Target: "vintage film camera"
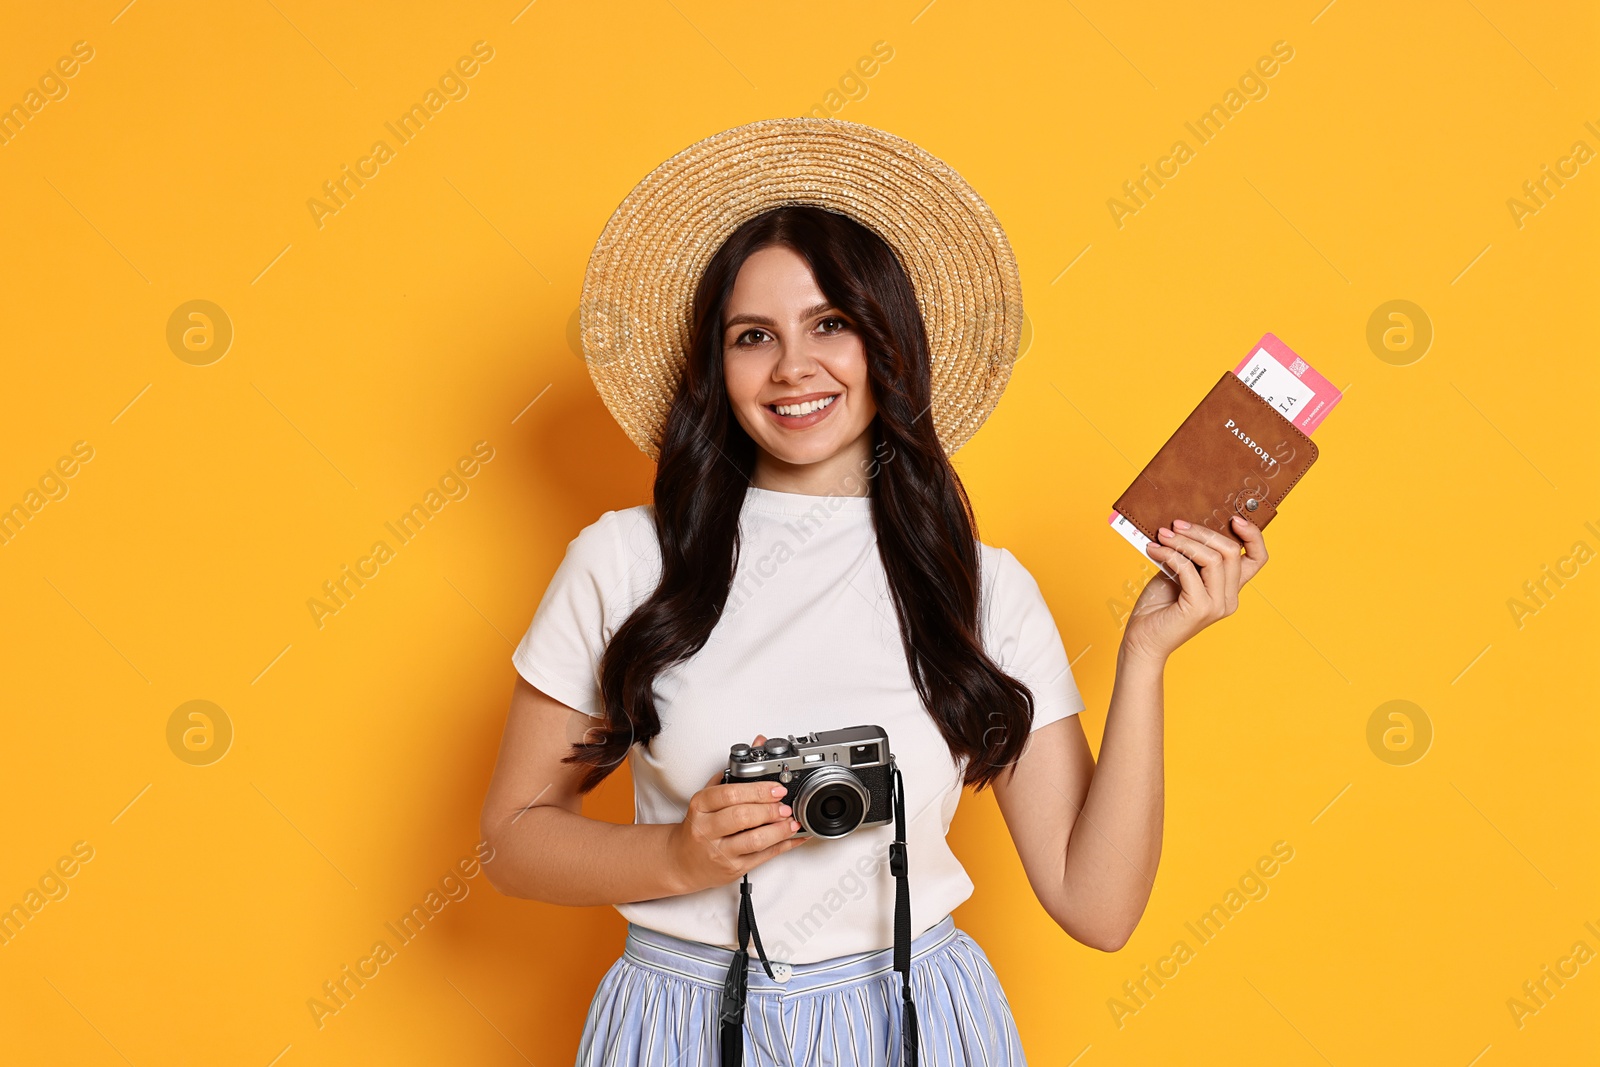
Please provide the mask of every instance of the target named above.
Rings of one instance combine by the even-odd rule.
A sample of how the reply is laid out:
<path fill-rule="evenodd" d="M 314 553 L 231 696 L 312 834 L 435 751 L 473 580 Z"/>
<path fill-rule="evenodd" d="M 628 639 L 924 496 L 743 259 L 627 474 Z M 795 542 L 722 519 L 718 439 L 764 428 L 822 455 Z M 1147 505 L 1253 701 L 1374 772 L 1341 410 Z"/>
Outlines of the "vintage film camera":
<path fill-rule="evenodd" d="M 802 735 L 770 738 L 761 746 L 736 744 L 730 747 L 729 766 L 723 781 L 772 781 L 784 784 L 788 791 L 785 797 L 801 827 L 795 834 L 831 839 L 844 837 L 861 827 L 888 824 L 893 818 L 891 799 L 892 759 L 886 732 L 878 726 L 866 725 Z"/>

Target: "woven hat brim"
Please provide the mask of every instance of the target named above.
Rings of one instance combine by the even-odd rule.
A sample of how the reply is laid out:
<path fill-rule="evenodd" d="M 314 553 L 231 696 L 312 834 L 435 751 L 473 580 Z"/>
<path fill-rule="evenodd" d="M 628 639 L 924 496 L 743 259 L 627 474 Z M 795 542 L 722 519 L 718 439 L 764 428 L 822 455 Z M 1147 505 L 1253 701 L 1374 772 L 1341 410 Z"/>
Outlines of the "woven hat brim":
<path fill-rule="evenodd" d="M 603 401 L 632 441 L 654 459 L 689 348 L 693 292 L 712 255 L 743 222 L 777 206 L 802 203 L 848 215 L 877 232 L 896 253 L 911 280 L 929 338 L 933 425 L 947 455 L 962 446 L 990 415 L 1009 381 L 1021 338 L 1023 315 L 1020 280 L 1013 251 L 990 207 L 954 169 L 910 141 L 866 125 L 837 119 L 794 117 L 756 121 L 704 138 L 663 162 L 633 188 L 608 221 L 590 256 L 580 301 L 579 330 L 587 367 Z"/>

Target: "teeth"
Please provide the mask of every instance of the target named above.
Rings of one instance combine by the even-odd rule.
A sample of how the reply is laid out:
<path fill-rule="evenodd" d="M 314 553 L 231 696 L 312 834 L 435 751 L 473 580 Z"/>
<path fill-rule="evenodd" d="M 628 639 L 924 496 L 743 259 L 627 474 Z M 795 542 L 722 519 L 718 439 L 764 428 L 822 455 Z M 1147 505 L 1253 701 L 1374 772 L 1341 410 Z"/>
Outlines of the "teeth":
<path fill-rule="evenodd" d="M 802 416 L 812 413 L 828 406 L 835 400 L 836 395 L 798 404 L 784 405 L 775 405 L 774 409 L 778 414 L 788 416 Z"/>

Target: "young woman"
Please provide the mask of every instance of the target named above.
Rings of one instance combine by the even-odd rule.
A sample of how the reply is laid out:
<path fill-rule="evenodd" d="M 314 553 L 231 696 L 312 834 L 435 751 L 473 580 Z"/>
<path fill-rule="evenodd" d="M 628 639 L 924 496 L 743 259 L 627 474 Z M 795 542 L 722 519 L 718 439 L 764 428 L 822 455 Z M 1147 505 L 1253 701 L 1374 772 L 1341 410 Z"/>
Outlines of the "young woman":
<path fill-rule="evenodd" d="M 1035 582 L 1011 553 L 982 544 L 931 412 L 958 426 L 940 389 L 918 293 L 895 251 L 873 228 L 844 212 L 785 203 L 750 216 L 717 245 L 694 290 L 683 369 L 661 429 L 653 506 L 608 512 L 573 540 L 513 658 L 520 674 L 482 821 L 497 858 L 485 871 L 502 893 L 565 905 L 615 904 L 629 921 L 625 950 L 599 985 L 583 1029 L 578 1064 L 715 1064 L 724 976 L 734 955 L 739 882 L 745 875 L 773 973 L 750 967 L 742 1053 L 748 1064 L 891 1063 L 901 1038 L 900 980 L 891 967 L 894 882 L 885 859 L 893 825 L 868 826 L 835 840 L 804 834 L 782 785 L 722 781 L 730 744 L 869 724 L 883 727 L 904 780 L 911 893 L 911 975 L 921 1064 L 1023 1064 L 1023 1050 L 1002 987 L 985 954 L 949 914 L 974 888 L 944 838 L 964 786 L 992 787 L 1038 902 L 1068 935 L 1107 952 L 1125 943 L 1146 906 L 1159 856 L 1163 819 L 1162 676 L 1169 655 L 1204 626 L 1235 611 L 1238 589 L 1268 558 L 1259 529 L 1240 521 L 1235 539 L 1179 521 L 1148 552 L 1179 575 L 1147 584 L 1126 625 L 1097 765 L 1075 714 L 1084 708 L 1057 630 Z M 628 757 L 638 806 L 632 826 L 585 818 L 581 799 Z"/>

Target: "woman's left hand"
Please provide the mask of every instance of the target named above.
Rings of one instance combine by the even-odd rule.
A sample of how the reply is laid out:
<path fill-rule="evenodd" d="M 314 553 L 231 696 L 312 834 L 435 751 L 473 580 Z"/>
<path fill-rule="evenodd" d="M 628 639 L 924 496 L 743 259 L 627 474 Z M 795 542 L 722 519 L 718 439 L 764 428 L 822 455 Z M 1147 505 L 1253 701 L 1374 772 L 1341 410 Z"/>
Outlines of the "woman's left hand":
<path fill-rule="evenodd" d="M 1239 589 L 1266 564 L 1268 557 L 1261 529 L 1237 516 L 1231 523 L 1238 539 L 1183 520 L 1174 520 L 1172 530 L 1164 527 L 1158 532 L 1159 541 L 1147 547 L 1148 557 L 1171 568 L 1178 576 L 1177 583 L 1158 572 L 1142 591 L 1129 616 L 1123 638 L 1123 648 L 1161 663 L 1180 645 L 1212 623 L 1237 610 Z"/>

